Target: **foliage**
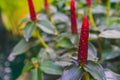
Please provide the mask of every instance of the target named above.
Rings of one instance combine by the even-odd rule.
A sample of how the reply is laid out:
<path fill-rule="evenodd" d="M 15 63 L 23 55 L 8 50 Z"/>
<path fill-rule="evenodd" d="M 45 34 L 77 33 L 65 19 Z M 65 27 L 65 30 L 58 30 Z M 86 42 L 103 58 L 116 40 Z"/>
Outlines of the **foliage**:
<path fill-rule="evenodd" d="M 37 13 L 37 18 L 36 22 L 30 21 L 32 20 L 28 17 L 27 17 L 22 20 L 21 19 L 23 15 L 24 14 L 25 16 L 27 12 L 22 14 L 20 13 L 24 11 L 24 7 L 21 7 L 21 10 L 17 9 L 16 9 L 18 12 L 14 17 L 18 16 L 17 19 L 22 21 L 15 24 L 19 25 L 18 24 L 23 26 L 22 33 L 24 37 L 25 38 L 19 41 L 13 49 L 10 55 L 15 57 L 24 53 L 26 56 L 26 61 L 23 70 L 17 80 L 71 80 L 118 80 L 120 79 L 120 75 L 114 72 L 114 70 L 109 70 L 112 68 L 107 65 L 112 65 L 113 63 L 109 61 L 113 60 L 115 62 L 120 62 L 116 59 L 120 57 L 120 24 L 120 2 L 113 1 L 109 2 L 109 0 L 93 0 L 92 2 L 92 6 L 88 8 L 86 4 L 85 0 L 76 0 L 76 12 L 78 27 L 77 25 L 78 30 L 78 34 L 74 35 L 71 32 L 70 23 L 70 0 L 53 0 L 50 6 L 50 10 L 46 11 L 42 6 L 43 6 L 43 2 L 41 2 L 39 8 L 36 9 Z M 88 15 L 90 22 L 89 38 L 88 51 L 88 57 L 86 65 L 81 67 L 78 62 L 77 60 L 78 52 L 79 39 L 81 28 L 82 20 L 85 15 Z M 11 17 L 12 12 L 17 12 L 14 9 L 9 12 L 10 11 L 4 12 L 5 5 L 4 4 L 4 8 L 3 5 L 1 7 L 3 11 L 3 21 L 5 19 L 4 17 L 7 15 L 8 20 L 5 21 L 6 26 L 8 27 L 13 20 L 14 24 L 15 22 Z M 37 49 L 37 54 L 35 54 L 35 51 L 30 50 L 34 48 L 39 45 L 40 47 L 41 48 Z M 16 2 L 16 6 L 19 6 L 20 4 L 17 0 Z M 36 1 L 35 5 L 38 6 L 38 4 Z M 3 4 L 6 1 L 2 1 Z M 14 27 L 10 29 L 11 31 Z M 31 53 L 35 55 L 31 55 L 31 54 Z M 111 74 L 111 76 L 109 75 L 107 74 Z M 120 71 L 119 69 L 116 70 Z M 30 56 L 29 58 L 27 57 Z"/>

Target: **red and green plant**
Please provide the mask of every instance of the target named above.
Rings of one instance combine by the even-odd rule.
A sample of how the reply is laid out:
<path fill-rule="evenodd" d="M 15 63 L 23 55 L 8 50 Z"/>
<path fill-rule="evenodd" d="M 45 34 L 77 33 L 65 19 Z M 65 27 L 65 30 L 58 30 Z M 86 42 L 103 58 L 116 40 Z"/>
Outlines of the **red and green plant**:
<path fill-rule="evenodd" d="M 109 80 L 110 77 L 111 79 L 112 80 L 118 80 L 120 79 L 120 75 L 111 71 L 112 67 L 108 66 L 114 64 L 110 61 L 112 60 L 120 57 L 120 40 L 119 42 L 120 34 L 120 27 L 119 29 L 120 23 L 120 17 L 119 19 L 120 14 L 119 5 L 118 5 L 120 2 L 116 3 L 115 2 L 116 7 L 111 8 L 111 4 L 110 0 L 57 0 L 53 0 L 51 4 L 48 1 L 50 0 L 43 0 L 44 2 L 43 9 L 42 9 L 38 12 L 35 11 L 34 3 L 33 5 L 34 0 L 27 0 L 28 2 L 29 11 L 30 15 L 23 19 L 20 23 L 20 25 L 25 24 L 23 28 L 23 33 L 24 39 L 20 40 L 20 41 L 13 49 L 9 57 L 10 60 L 11 57 L 15 57 L 18 55 L 22 55 L 22 53 L 25 53 L 25 57 L 24 66 L 20 76 L 19 75 L 18 80 Z M 113 8 L 114 10 L 110 15 L 110 10 L 111 12 Z M 113 76 L 109 76 L 107 73 L 111 74 Z M 118 61 L 116 60 L 116 62 L 120 62 Z"/>

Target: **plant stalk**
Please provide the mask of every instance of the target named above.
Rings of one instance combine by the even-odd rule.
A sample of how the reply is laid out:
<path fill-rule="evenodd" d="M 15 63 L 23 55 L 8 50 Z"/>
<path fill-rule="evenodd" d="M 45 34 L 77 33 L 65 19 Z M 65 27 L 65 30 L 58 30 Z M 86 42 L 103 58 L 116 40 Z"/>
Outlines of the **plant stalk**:
<path fill-rule="evenodd" d="M 109 12 L 110 14 L 111 3 L 110 5 L 110 0 L 107 0 L 107 5 L 106 9 L 107 13 L 106 11 L 106 17 L 109 18 L 110 16 Z"/>
<path fill-rule="evenodd" d="M 102 52 L 102 50 L 101 41 L 99 37 L 97 41 L 98 47 L 98 56 L 99 60 L 101 60 Z"/>
<path fill-rule="evenodd" d="M 116 15 L 118 11 L 120 8 L 120 2 L 118 2 L 117 4 L 116 2 L 115 9 L 114 15 Z"/>
<path fill-rule="evenodd" d="M 83 75 L 83 80 L 90 80 L 90 77 L 88 73 L 86 72 L 84 72 Z"/>
<path fill-rule="evenodd" d="M 91 8 L 88 8 L 88 14 L 90 21 L 91 24 L 93 28 L 96 28 L 96 26 L 92 13 Z"/>
<path fill-rule="evenodd" d="M 40 35 L 39 30 L 36 30 L 36 34 L 39 42 L 45 47 L 43 48 L 48 48 L 48 46 L 44 41 Z"/>

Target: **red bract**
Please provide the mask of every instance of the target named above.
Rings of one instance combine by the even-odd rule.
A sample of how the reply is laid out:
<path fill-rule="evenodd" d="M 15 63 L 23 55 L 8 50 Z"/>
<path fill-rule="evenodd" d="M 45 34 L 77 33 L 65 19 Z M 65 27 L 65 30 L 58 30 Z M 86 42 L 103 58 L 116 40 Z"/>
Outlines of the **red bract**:
<path fill-rule="evenodd" d="M 91 7 L 92 1 L 90 0 L 86 0 L 86 3 L 88 7 Z"/>
<path fill-rule="evenodd" d="M 49 11 L 49 5 L 48 0 L 44 0 L 44 4 L 46 11 Z"/>
<path fill-rule="evenodd" d="M 36 21 L 37 17 L 36 19 L 36 14 L 32 0 L 28 0 L 28 4 L 30 13 L 30 16 L 32 21 Z"/>
<path fill-rule="evenodd" d="M 88 55 L 88 44 L 89 30 L 89 22 L 87 17 L 84 17 L 81 30 L 80 40 L 78 54 L 78 61 L 81 66 L 84 66 L 86 64 Z"/>
<path fill-rule="evenodd" d="M 77 23 L 76 19 L 75 6 L 75 0 L 71 0 L 71 28 L 72 34 L 77 34 Z"/>

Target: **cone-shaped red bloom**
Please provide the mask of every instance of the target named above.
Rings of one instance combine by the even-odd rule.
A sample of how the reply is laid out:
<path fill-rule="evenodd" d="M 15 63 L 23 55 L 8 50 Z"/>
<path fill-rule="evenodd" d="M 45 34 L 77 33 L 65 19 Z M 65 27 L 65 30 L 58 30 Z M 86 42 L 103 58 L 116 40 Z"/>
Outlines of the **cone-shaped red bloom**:
<path fill-rule="evenodd" d="M 72 34 L 77 34 L 78 30 L 77 32 L 77 23 L 76 19 L 75 6 L 75 0 L 71 0 L 71 11 L 70 9 L 71 15 L 70 13 L 71 19 L 71 28 Z"/>
<path fill-rule="evenodd" d="M 44 4 L 46 11 L 49 11 L 49 5 L 48 0 L 44 0 Z"/>
<path fill-rule="evenodd" d="M 90 0 L 86 0 L 86 3 L 89 8 L 91 7 L 92 1 Z"/>
<path fill-rule="evenodd" d="M 28 4 L 30 13 L 30 16 L 32 21 L 36 21 L 37 17 L 36 19 L 36 14 L 32 0 L 28 0 Z"/>
<path fill-rule="evenodd" d="M 81 66 L 85 65 L 87 61 L 88 53 L 88 44 L 89 30 L 89 22 L 87 17 L 88 16 L 84 17 L 81 30 L 80 40 L 78 54 L 78 61 Z"/>

